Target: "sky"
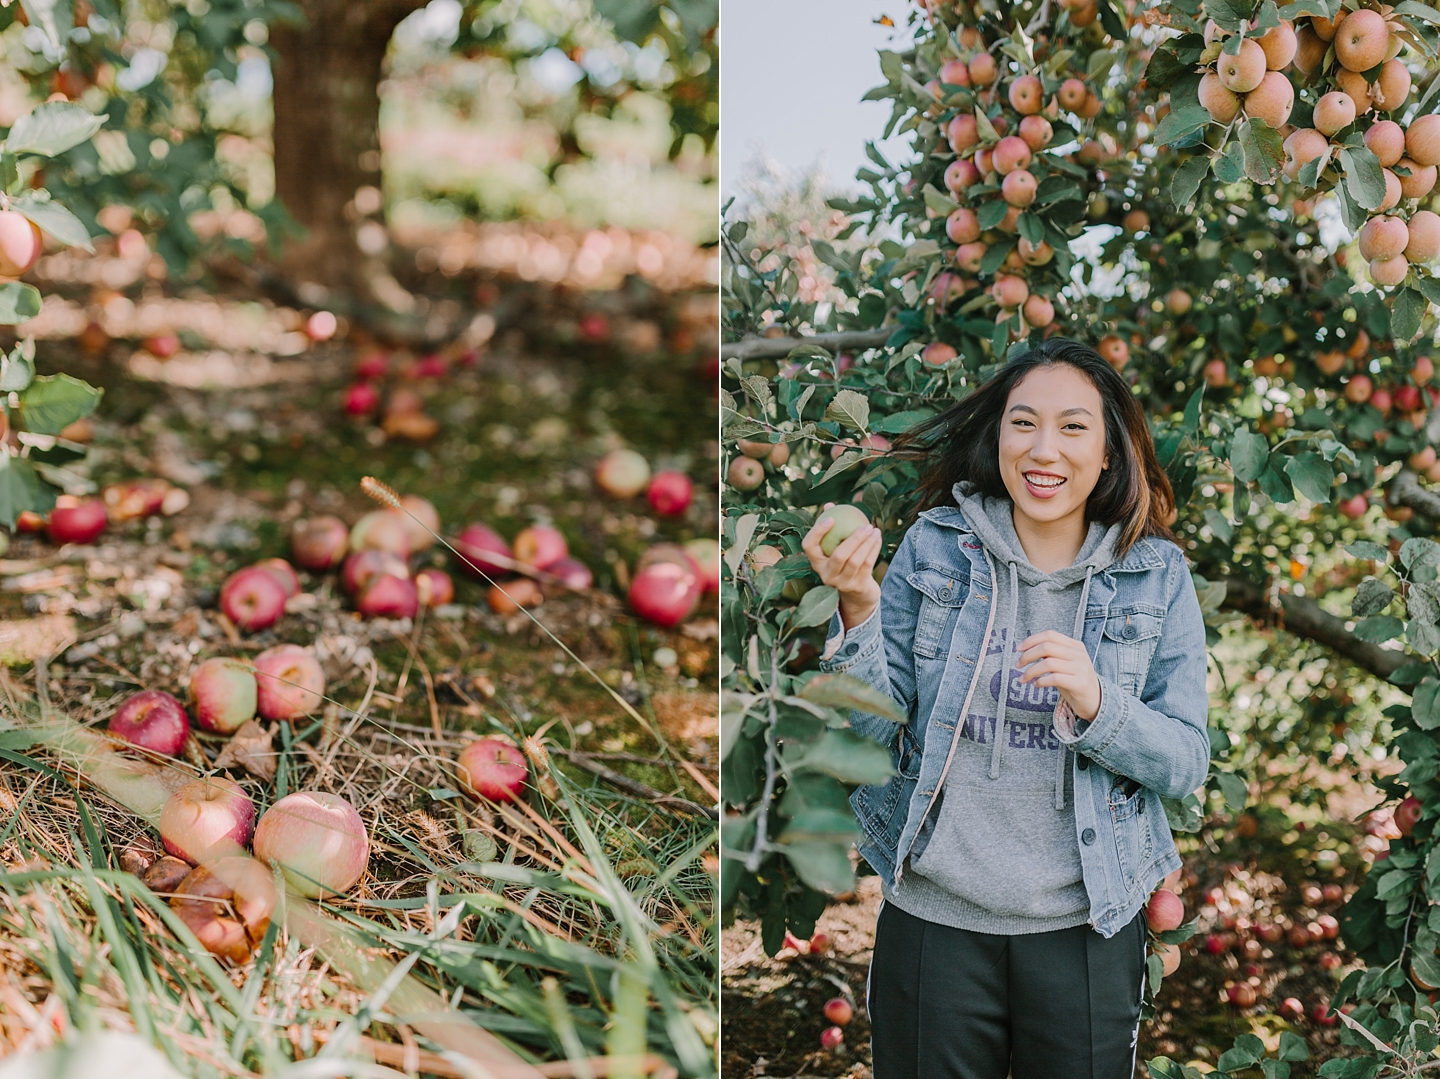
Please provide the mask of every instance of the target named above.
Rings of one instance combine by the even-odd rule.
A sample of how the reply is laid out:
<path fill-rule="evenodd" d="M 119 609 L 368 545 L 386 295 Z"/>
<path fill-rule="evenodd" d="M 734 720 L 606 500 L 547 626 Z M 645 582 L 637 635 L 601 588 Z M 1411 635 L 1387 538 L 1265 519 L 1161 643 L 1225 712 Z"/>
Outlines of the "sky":
<path fill-rule="evenodd" d="M 836 191 L 852 189 L 855 170 L 868 164 L 863 143 L 879 136 L 889 118 L 892 102 L 860 102 L 866 90 L 883 83 L 876 50 L 909 41 L 904 22 L 911 9 L 903 0 L 724 0 L 721 44 L 721 170 L 722 200 L 738 192 L 737 183 L 758 154 L 799 173 L 823 161 L 827 178 Z M 879 145 L 891 161 L 904 158 L 908 135 Z M 883 13 L 900 25 L 898 31 L 873 23 Z"/>

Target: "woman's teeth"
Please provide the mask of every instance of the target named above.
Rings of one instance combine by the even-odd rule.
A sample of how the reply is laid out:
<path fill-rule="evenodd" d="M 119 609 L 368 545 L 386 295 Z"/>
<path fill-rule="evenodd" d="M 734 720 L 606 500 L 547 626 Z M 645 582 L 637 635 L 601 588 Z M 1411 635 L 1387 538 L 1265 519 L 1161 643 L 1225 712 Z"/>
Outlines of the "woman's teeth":
<path fill-rule="evenodd" d="M 1025 479 L 1034 486 L 1045 488 L 1055 488 L 1066 482 L 1064 478 L 1051 476 L 1042 476 L 1031 474 L 1026 474 Z"/>

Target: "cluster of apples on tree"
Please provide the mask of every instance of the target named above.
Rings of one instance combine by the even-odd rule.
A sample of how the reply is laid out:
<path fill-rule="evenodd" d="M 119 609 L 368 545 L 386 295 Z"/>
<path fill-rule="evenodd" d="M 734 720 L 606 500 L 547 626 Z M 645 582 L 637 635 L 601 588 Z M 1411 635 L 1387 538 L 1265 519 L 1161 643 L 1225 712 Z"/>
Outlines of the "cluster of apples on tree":
<path fill-rule="evenodd" d="M 172 909 L 211 953 L 235 963 L 246 962 L 264 935 L 279 898 L 269 866 L 279 867 L 289 887 L 305 897 L 322 898 L 345 894 L 361 880 L 368 866 L 371 841 L 357 808 L 339 794 L 311 789 L 285 794 L 261 813 L 242 785 L 217 772 L 179 785 L 167 798 L 159 813 L 158 830 L 164 852 L 138 845 L 123 851 L 120 863 L 158 893 L 169 896 Z M 180 756 L 192 734 L 191 722 L 208 737 L 228 739 L 254 718 L 293 723 L 315 713 L 326 698 L 324 673 L 311 650 L 285 643 L 262 652 L 251 660 L 215 656 L 197 664 L 188 681 L 189 708 L 173 695 L 157 689 L 145 689 L 124 700 L 107 724 L 110 735 L 136 750 L 160 758 Z M 521 798 L 529 771 L 524 757 L 515 744 L 495 736 L 469 742 L 458 754 L 454 767 L 457 782 L 471 796 L 496 803 Z"/>

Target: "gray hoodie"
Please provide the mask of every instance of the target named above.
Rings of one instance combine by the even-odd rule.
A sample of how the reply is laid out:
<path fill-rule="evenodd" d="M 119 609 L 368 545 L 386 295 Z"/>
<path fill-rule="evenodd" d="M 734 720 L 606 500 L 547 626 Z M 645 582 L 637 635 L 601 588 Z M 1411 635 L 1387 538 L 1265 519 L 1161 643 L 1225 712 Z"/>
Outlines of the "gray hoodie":
<path fill-rule="evenodd" d="M 956 485 L 955 496 L 963 514 L 995 565 L 996 620 L 969 713 L 965 718 L 938 803 L 912 849 L 910 870 L 887 899 L 912 915 L 949 926 L 993 934 L 1041 933 L 1086 923 L 1090 904 L 1083 882 L 1075 820 L 1068 749 L 1054 736 L 1053 721 L 1059 690 L 1018 682 L 1022 672 L 1014 666 L 1019 643 L 1034 633 L 1052 628 L 1080 640 L 1091 578 L 1113 562 L 1121 525 L 1092 524 L 1074 565 L 1048 574 L 1031 565 L 1014 529 L 1012 502 L 971 493 L 967 485 Z"/>

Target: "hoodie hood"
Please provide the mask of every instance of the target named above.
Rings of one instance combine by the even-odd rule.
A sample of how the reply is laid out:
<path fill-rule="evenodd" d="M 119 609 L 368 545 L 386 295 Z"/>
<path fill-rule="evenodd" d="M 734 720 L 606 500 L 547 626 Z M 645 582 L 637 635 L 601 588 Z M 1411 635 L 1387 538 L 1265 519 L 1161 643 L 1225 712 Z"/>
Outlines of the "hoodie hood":
<path fill-rule="evenodd" d="M 965 518 L 986 549 L 987 557 L 998 559 L 1008 567 L 1009 601 L 1007 617 L 1001 624 L 1005 629 L 1005 647 L 1000 670 L 1009 671 L 1017 645 L 1021 583 L 1044 592 L 1059 592 L 1083 581 L 1070 637 L 1081 641 L 1092 576 L 1112 564 L 1122 525 L 1118 522 L 1108 527 L 1092 520 L 1083 546 L 1072 565 L 1048 574 L 1038 569 L 1027 558 L 1013 526 L 1013 502 L 981 495 L 971 483 L 956 483 L 953 493 Z M 1004 739 L 999 732 L 1005 731 L 1008 691 L 999 695 L 996 735 L 992 740 L 989 776 L 992 781 L 1000 778 Z M 1054 803 L 1057 810 L 1065 809 L 1064 778 L 1069 751 L 1063 745 L 1057 759 Z"/>
<path fill-rule="evenodd" d="M 1108 567 L 1116 561 L 1116 550 L 1122 529 L 1120 522 L 1107 526 L 1097 521 L 1090 522 L 1085 542 L 1072 565 L 1049 573 L 1039 570 L 1029 560 L 1015 530 L 1013 520 L 1014 507 L 1010 500 L 990 497 L 980 493 L 968 481 L 954 485 L 953 494 L 968 524 L 989 552 L 999 561 L 1015 568 L 1018 578 L 1026 584 L 1054 589 L 1062 589 Z"/>

